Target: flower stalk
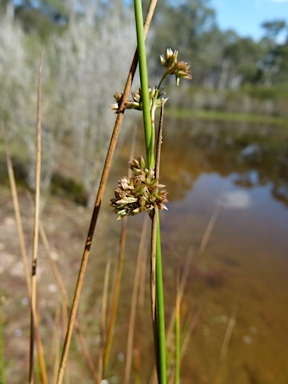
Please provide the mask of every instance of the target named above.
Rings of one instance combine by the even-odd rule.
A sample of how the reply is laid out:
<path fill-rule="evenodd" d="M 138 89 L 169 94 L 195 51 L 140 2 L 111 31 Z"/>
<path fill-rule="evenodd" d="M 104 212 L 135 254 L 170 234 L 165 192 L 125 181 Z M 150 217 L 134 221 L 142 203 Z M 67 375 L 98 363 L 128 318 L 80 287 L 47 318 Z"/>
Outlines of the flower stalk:
<path fill-rule="evenodd" d="M 154 149 L 155 141 L 154 137 L 155 137 L 152 126 L 151 119 L 150 110 L 149 93 L 148 76 L 146 55 L 144 33 L 143 25 L 142 2 L 141 0 L 134 0 L 134 8 L 136 28 L 137 40 L 138 56 L 140 76 L 141 88 L 142 104 L 144 127 L 146 150 L 147 162 L 148 168 L 154 168 L 155 164 Z"/>
<path fill-rule="evenodd" d="M 159 384 L 167 384 L 166 360 L 165 320 L 164 307 L 164 296 L 162 270 L 161 241 L 159 210 L 167 209 L 165 205 L 167 201 L 167 192 L 163 189 L 165 185 L 159 184 L 159 169 L 164 105 L 167 100 L 162 85 L 165 78 L 171 75 L 175 76 L 177 85 L 179 85 L 180 78 L 191 79 L 190 65 L 183 61 L 177 61 L 178 51 L 167 50 L 165 55 L 160 55 L 160 61 L 165 71 L 158 85 L 152 88 L 148 84 L 147 64 L 143 28 L 142 4 L 141 0 L 134 0 L 134 5 L 138 51 L 140 78 L 141 88 L 136 92 L 132 93 L 132 100 L 124 103 L 124 109 L 131 109 L 142 110 L 143 116 L 146 152 L 146 163 L 143 157 L 132 160 L 129 165 L 133 176 L 120 178 L 114 191 L 115 197 L 111 200 L 111 204 L 118 215 L 118 219 L 131 215 L 132 216 L 141 212 L 146 211 L 152 219 L 151 244 L 151 258 L 150 262 L 151 268 L 151 305 L 158 380 Z M 119 113 L 122 103 L 122 93 L 114 93 L 115 103 L 109 107 Z M 156 149 L 155 116 L 157 108 L 161 108 L 157 145 Z"/>
<path fill-rule="evenodd" d="M 155 148 L 155 136 L 154 115 L 155 111 L 154 104 L 154 100 L 157 100 L 157 91 L 152 100 L 152 104 L 150 107 L 147 67 L 145 44 L 143 36 L 143 27 L 142 4 L 141 0 L 134 0 L 134 4 L 136 27 L 137 39 L 139 58 L 139 66 L 141 87 L 144 128 L 145 134 L 146 152 L 148 168 L 153 169 L 155 166 L 155 157 L 154 152 Z M 165 329 L 164 306 L 163 283 L 162 273 L 160 227 L 158 213 L 158 209 L 154 208 L 154 214 L 157 216 L 152 220 L 155 220 L 156 228 L 156 248 L 154 247 L 156 251 L 155 259 L 156 267 L 156 285 L 155 289 L 156 301 L 156 307 L 154 311 L 152 308 L 152 318 L 155 312 L 154 332 L 155 338 L 156 361 L 159 384 L 166 384 L 166 348 Z M 152 303 L 154 300 L 152 296 Z M 152 243 L 151 250 L 153 247 Z"/>

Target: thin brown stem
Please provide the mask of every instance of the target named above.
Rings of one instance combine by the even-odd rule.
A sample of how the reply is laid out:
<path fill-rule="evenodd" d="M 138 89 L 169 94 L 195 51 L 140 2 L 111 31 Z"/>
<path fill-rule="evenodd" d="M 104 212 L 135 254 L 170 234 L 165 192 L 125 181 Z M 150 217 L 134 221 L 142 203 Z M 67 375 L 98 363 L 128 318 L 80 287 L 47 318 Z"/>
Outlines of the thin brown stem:
<path fill-rule="evenodd" d="M 143 262 L 144 254 L 145 243 L 147 234 L 148 220 L 148 215 L 146 215 L 144 219 L 141 235 L 138 252 L 133 288 L 131 302 L 131 306 L 129 322 L 129 328 L 127 343 L 126 359 L 125 374 L 125 384 L 129 384 L 131 375 L 131 367 L 133 351 L 133 346 L 135 323 L 138 291 L 140 282 L 141 266 Z"/>
<path fill-rule="evenodd" d="M 180 331 L 181 323 L 181 303 L 180 298 L 178 293 L 179 289 L 179 259 L 177 259 L 176 276 L 176 283 L 175 281 L 176 288 L 175 309 L 175 340 L 174 347 L 175 365 L 174 363 L 175 377 L 174 382 L 175 384 L 179 384 L 180 382 L 180 335 L 181 329 Z"/>
<path fill-rule="evenodd" d="M 140 384 L 141 382 L 140 368 L 141 362 L 141 346 L 142 324 L 142 315 L 144 308 L 145 291 L 146 283 L 145 285 L 146 277 L 147 261 L 147 243 L 145 249 L 143 252 L 146 256 L 146 257 L 143 257 L 141 269 L 140 284 L 139 291 L 138 306 L 137 327 L 136 338 L 135 342 L 136 348 L 134 363 L 135 371 L 135 384 Z M 148 220 L 148 215 L 145 219 Z"/>
<path fill-rule="evenodd" d="M 201 241 L 199 248 L 199 253 L 201 256 L 204 252 L 206 248 L 212 232 L 214 228 L 219 212 L 219 205 L 216 205 L 212 214 Z"/>
<path fill-rule="evenodd" d="M 40 201 L 41 168 L 41 118 L 42 78 L 43 56 L 43 51 L 40 58 L 38 87 L 37 106 L 37 118 L 36 141 L 36 172 L 35 195 L 34 223 L 33 234 L 33 249 L 32 260 L 31 283 L 31 298 L 30 296 L 31 310 L 30 335 L 29 371 L 29 383 L 33 384 L 34 380 L 34 353 L 35 339 L 37 338 L 38 347 L 40 347 L 39 340 L 39 334 L 38 329 L 36 332 L 36 327 L 38 328 L 37 314 L 36 309 L 36 300 L 37 280 L 36 280 L 38 256 L 39 234 Z M 47 378 L 45 364 L 43 366 L 44 358 L 41 365 L 40 363 L 42 382 L 47 383 Z M 41 353 L 42 347 L 37 351 L 41 360 Z"/>
<path fill-rule="evenodd" d="M 193 332 L 195 328 L 201 313 L 204 303 L 204 299 L 202 299 L 199 304 L 197 310 L 192 319 L 185 334 L 184 335 L 183 340 L 181 346 L 181 351 L 180 362 L 183 358 L 184 354 L 185 354 L 190 340 Z"/>
<path fill-rule="evenodd" d="M 120 243 L 118 260 L 116 276 L 113 290 L 111 307 L 107 333 L 107 338 L 104 353 L 103 363 L 104 369 L 104 374 L 106 373 L 109 361 L 114 329 L 119 299 L 121 281 L 123 265 L 125 244 L 126 243 L 127 225 L 127 217 L 122 218 L 122 227 L 120 239 Z"/>
<path fill-rule="evenodd" d="M 176 301 L 181 308 L 184 293 L 187 282 L 189 276 L 191 264 L 193 256 L 193 251 L 192 246 L 188 251 L 185 263 L 183 269 L 183 273 L 180 281 L 177 287 L 176 297 Z M 174 365 L 174 355 L 170 352 L 174 350 L 174 345 L 172 345 L 173 341 L 173 330 L 175 327 L 177 313 L 176 312 L 176 305 L 172 313 L 169 324 L 167 334 L 167 341 L 168 351 L 170 351 L 167 355 L 167 365 L 171 367 Z M 169 384 L 175 380 L 171 374 Z"/>
<path fill-rule="evenodd" d="M 216 375 L 215 384 L 221 384 L 223 381 L 223 371 L 229 345 L 236 322 L 237 307 L 238 306 L 234 305 L 230 317 L 226 330 L 222 345 L 220 354 L 219 365 Z"/>
<path fill-rule="evenodd" d="M 44 246 L 45 251 L 47 255 L 49 263 L 58 287 L 60 291 L 61 296 L 64 303 L 69 307 L 69 302 L 67 293 L 61 277 L 60 273 L 56 264 L 51 255 L 51 250 L 47 236 L 41 221 L 40 220 L 39 227 L 41 240 Z"/>
<path fill-rule="evenodd" d="M 52 383 L 54 384 L 56 381 L 60 355 L 59 356 L 60 338 L 60 325 L 61 319 L 60 321 L 61 312 L 61 308 L 59 304 L 56 309 L 54 320 L 54 329 L 51 342 L 51 351 L 50 366 L 54 368 L 52 369 L 53 373 L 52 377 Z"/>
<path fill-rule="evenodd" d="M 28 295 L 29 298 L 31 295 L 31 283 L 28 262 L 28 260 L 25 243 L 20 209 L 18 196 L 15 177 L 11 158 L 8 143 L 5 127 L 3 122 L 1 122 L 1 126 L 3 134 L 5 152 L 6 154 L 6 160 L 9 178 L 10 185 L 12 196 L 15 216 L 18 235 L 20 248 L 23 264 L 26 283 L 27 287 Z"/>
<path fill-rule="evenodd" d="M 180 281 L 179 288 L 177 291 L 177 296 L 179 296 L 179 301 L 181 306 L 185 288 L 186 286 L 190 271 L 191 264 L 193 256 L 193 250 L 191 247 L 188 251 L 185 263 L 183 270 L 183 274 Z M 173 331 L 175 320 L 175 311 L 174 309 L 169 323 L 169 325 L 167 335 L 167 344 L 169 343 L 169 339 L 171 338 Z"/>
<path fill-rule="evenodd" d="M 160 162 L 161 152 L 161 148 L 163 137 L 163 127 L 164 107 L 164 103 L 163 101 L 161 107 L 160 112 L 159 125 L 157 138 L 156 149 L 155 169 L 155 177 L 158 178 L 160 177 Z"/>
<path fill-rule="evenodd" d="M 102 299 L 101 304 L 102 302 L 101 313 L 101 346 L 99 351 L 98 366 L 98 383 L 100 383 L 103 377 L 103 372 L 104 364 L 103 366 L 104 350 L 106 342 L 106 330 L 107 318 L 106 320 L 107 312 L 108 293 L 109 279 L 111 263 L 110 259 L 108 259 L 106 265 L 104 280 L 103 287 Z"/>

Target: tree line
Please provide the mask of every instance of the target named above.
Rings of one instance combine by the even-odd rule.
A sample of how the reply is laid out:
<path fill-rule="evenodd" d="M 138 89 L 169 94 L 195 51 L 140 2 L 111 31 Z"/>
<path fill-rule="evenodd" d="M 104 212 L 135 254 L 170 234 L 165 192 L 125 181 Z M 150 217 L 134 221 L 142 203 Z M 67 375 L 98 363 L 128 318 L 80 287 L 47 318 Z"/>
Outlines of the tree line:
<path fill-rule="evenodd" d="M 194 84 L 222 89 L 238 88 L 248 83 L 268 86 L 288 82 L 288 23 L 284 20 L 274 20 L 262 22 L 263 38 L 257 42 L 249 37 L 242 38 L 233 30 L 221 31 L 216 22 L 216 11 L 210 7 L 209 0 L 182 0 L 177 6 L 168 0 L 159 1 L 157 13 L 154 20 L 153 26 L 155 37 L 151 48 L 153 52 L 159 52 L 163 46 L 171 46 L 178 49 L 185 58 L 192 66 Z M 281 33 L 286 35 L 285 42 L 278 43 L 278 37 Z"/>
<path fill-rule="evenodd" d="M 72 11 L 72 3 L 65 2 L 70 14 L 61 13 L 61 18 L 66 17 L 69 22 L 56 22 L 54 18 L 57 2 L 45 2 L 45 14 L 41 7 L 33 8 L 27 0 L 22 7 L 16 7 L 10 2 L 2 13 L 0 21 L 1 26 L 0 43 L 0 90 L 1 94 L 0 117 L 4 122 L 14 149 L 17 144 L 17 155 L 21 157 L 29 187 L 33 190 L 35 174 L 35 137 L 38 71 L 40 54 L 44 49 L 42 100 L 42 184 L 43 196 L 49 191 L 51 180 L 57 169 L 60 161 L 65 155 L 62 150 L 69 147 L 73 155 L 73 164 L 66 165 L 72 168 L 74 175 L 83 187 L 87 198 L 87 205 L 93 203 L 100 176 L 101 168 L 113 127 L 114 115 L 109 106 L 113 101 L 113 93 L 123 88 L 136 42 L 134 35 L 134 21 L 131 9 L 119 7 L 119 2 L 114 0 L 100 7 L 99 3 L 87 1 L 86 5 L 81 8 L 81 13 Z"/>
<path fill-rule="evenodd" d="M 239 88 L 244 84 L 249 83 L 269 86 L 288 82 L 288 25 L 285 19 L 262 21 L 263 36 L 260 41 L 255 41 L 249 37 L 242 38 L 233 30 L 222 31 L 217 24 L 215 11 L 211 6 L 209 0 L 182 0 L 176 3 L 169 0 L 160 0 L 157 5 L 157 10 L 152 23 L 150 43 L 150 61 L 156 72 L 159 55 L 168 47 L 179 50 L 181 54 L 192 66 L 194 83 L 198 85 L 210 86 L 221 89 Z M 126 8 L 132 10 L 133 2 L 128 0 L 62 0 L 40 0 L 36 1 L 28 0 L 17 1 L 14 6 L 13 0 L 4 0 L 2 7 L 10 5 L 14 10 L 15 17 L 19 19 L 24 30 L 29 33 L 37 32 L 44 38 L 55 32 L 67 27 L 75 17 L 80 17 L 90 12 L 94 23 L 98 23 L 101 18 L 109 17 L 110 8 L 122 9 Z M 281 34 L 285 36 L 280 44 L 278 38 Z M 144 9 L 150 1 L 144 0 Z"/>

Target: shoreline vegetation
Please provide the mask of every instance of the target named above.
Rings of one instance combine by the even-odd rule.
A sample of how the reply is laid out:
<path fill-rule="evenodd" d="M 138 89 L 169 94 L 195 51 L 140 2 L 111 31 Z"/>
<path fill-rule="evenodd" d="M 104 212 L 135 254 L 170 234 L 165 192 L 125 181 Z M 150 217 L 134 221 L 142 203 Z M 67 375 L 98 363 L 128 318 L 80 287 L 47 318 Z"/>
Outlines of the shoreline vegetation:
<path fill-rule="evenodd" d="M 287 127 L 288 119 L 287 117 L 280 117 L 245 113 L 235 113 L 227 111 L 209 110 L 201 109 L 197 110 L 183 109 L 178 108 L 167 108 L 166 113 L 167 117 L 171 117 L 181 119 L 197 119 L 214 120 L 226 122 L 245 122 L 250 124 L 257 123 L 262 123 Z"/>
<path fill-rule="evenodd" d="M 182 119 L 186 119 L 190 118 L 223 121 L 232 121 L 250 123 L 260 123 L 276 125 L 287 127 L 288 117 L 287 107 L 288 97 L 288 93 L 286 89 L 279 87 L 254 87 L 250 86 L 235 90 L 217 90 L 201 87 L 192 87 L 184 89 L 180 98 L 172 89 L 172 94 L 167 107 L 167 116 Z M 184 100 L 180 106 L 178 99 Z"/>

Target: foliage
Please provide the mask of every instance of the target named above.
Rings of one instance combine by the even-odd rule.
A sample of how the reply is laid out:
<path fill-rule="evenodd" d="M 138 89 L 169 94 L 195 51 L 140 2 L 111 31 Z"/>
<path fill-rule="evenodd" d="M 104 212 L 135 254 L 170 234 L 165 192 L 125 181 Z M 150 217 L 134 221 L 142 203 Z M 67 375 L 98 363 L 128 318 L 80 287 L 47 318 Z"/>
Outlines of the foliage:
<path fill-rule="evenodd" d="M 264 23 L 263 39 L 259 42 L 254 41 L 250 38 L 241 38 L 233 30 L 221 31 L 217 25 L 215 12 L 211 7 L 209 1 L 205 0 L 181 1 L 177 6 L 172 2 L 166 0 L 159 4 L 159 10 L 156 16 L 153 28 L 156 38 L 152 43 L 151 56 L 155 58 L 164 47 L 177 47 L 182 53 L 184 58 L 192 64 L 193 84 L 200 85 L 206 85 L 217 88 L 238 88 L 245 83 L 260 84 L 267 84 L 267 79 L 269 67 L 273 67 L 275 75 L 269 79 L 269 84 L 280 83 L 287 72 L 285 67 L 286 59 L 285 43 L 277 43 L 277 35 L 285 30 L 285 23 L 282 19 Z M 271 63 L 265 59 L 266 55 L 270 59 Z M 159 70 L 157 66 L 156 72 Z"/>
<path fill-rule="evenodd" d="M 49 32 L 43 41 L 43 35 L 26 30 L 20 22 L 7 16 L 3 16 L 1 22 L 0 51 L 0 86 L 3 97 L 0 111 L 10 132 L 11 139 L 21 141 L 24 153 L 28 153 L 29 160 L 26 166 L 28 183 L 33 189 L 35 149 L 34 141 L 36 96 L 35 91 L 35 74 L 41 52 L 44 48 L 43 89 L 43 151 L 42 181 L 43 191 L 48 190 L 60 156 L 64 135 L 72 137 L 72 144 L 79 169 L 79 173 L 87 195 L 88 203 L 93 201 L 100 174 L 99 170 L 109 139 L 113 116 L 108 107 L 114 87 L 123 84 L 128 59 L 135 45 L 131 13 L 126 9 L 120 11 L 115 0 L 114 8 L 109 8 L 109 18 L 105 17 L 98 9 L 94 9 L 95 14 L 91 14 L 91 8 L 83 9 L 80 18 L 72 18 L 67 26 L 59 31 L 59 26 L 50 23 Z M 117 72 L 116 77 L 110 75 Z M 93 21 L 97 19 L 97 24 Z"/>

